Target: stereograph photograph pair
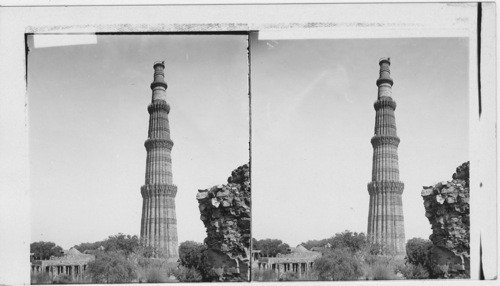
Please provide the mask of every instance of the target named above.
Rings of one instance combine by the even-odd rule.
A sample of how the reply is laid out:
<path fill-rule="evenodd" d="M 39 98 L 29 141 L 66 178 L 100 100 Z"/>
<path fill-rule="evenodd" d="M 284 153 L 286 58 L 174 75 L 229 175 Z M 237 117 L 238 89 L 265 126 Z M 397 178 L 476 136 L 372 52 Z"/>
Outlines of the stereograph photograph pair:
<path fill-rule="evenodd" d="M 22 18 L 23 30 L 8 32 L 6 22 L 0 23 L 2 36 L 24 35 L 8 64 L 24 57 L 24 65 L 4 79 L 4 91 L 21 86 L 12 102 L 17 107 L 2 116 L 14 123 L 2 129 L 3 137 L 13 133 L 22 145 L 1 146 L 0 151 L 19 148 L 5 159 L 20 158 L 18 173 L 29 182 L 10 189 L 10 200 L 27 199 L 17 211 L 28 210 L 19 220 L 27 223 L 20 245 L 10 249 L 1 242 L 5 254 L 19 256 L 14 270 L 1 275 L 5 284 L 47 284 L 209 282 L 424 280 L 441 281 L 453 279 L 491 280 L 497 278 L 496 191 L 496 117 L 494 53 L 492 46 L 494 3 L 414 4 L 223 5 L 215 6 L 120 6 L 120 14 L 109 7 L 13 7 L 0 10 L 7 19 L 23 13 L 58 19 L 50 25 Z M 14 225 L 13 219 L 3 216 L 2 230 Z M 93 25 L 82 24 L 92 14 L 100 19 Z M 9 95 L 5 93 L 0 112 L 7 110 Z M 197 17 L 181 18 L 194 10 Z M 15 181 L 6 180 L 5 187 L 13 186 Z"/>

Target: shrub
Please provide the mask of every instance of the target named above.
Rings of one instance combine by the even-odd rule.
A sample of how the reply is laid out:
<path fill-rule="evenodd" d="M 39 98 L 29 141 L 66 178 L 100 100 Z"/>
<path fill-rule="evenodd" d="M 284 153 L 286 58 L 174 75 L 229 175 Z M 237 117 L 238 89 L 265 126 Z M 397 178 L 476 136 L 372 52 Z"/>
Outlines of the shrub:
<path fill-rule="evenodd" d="M 166 273 L 160 269 L 158 268 L 151 268 L 147 270 L 146 278 L 146 282 L 149 283 L 163 283 L 167 282 L 168 278 Z"/>
<path fill-rule="evenodd" d="M 252 272 L 252 281 L 264 282 L 273 281 L 278 281 L 278 275 L 276 274 L 274 270 L 268 269 L 253 269 Z"/>
<path fill-rule="evenodd" d="M 51 284 L 52 282 L 52 280 L 48 272 L 40 272 L 38 273 L 31 273 L 31 284 Z"/>
<path fill-rule="evenodd" d="M 200 282 L 202 281 L 202 277 L 201 275 L 196 269 L 192 268 L 188 268 L 183 266 L 179 266 L 174 273 L 174 275 L 180 283 L 181 282 Z"/>
<path fill-rule="evenodd" d="M 281 274 L 279 278 L 279 281 L 294 281 L 299 280 L 299 276 L 298 273 L 292 272 L 285 272 Z"/>
<path fill-rule="evenodd" d="M 361 270 L 361 265 L 359 261 L 351 254 L 350 250 L 346 249 L 336 249 L 331 252 L 315 260 L 314 270 L 318 276 L 318 280 L 325 281 L 352 280 L 356 280 L 363 274 Z"/>
<path fill-rule="evenodd" d="M 131 282 L 137 277 L 135 265 L 123 256 L 122 254 L 114 252 L 105 252 L 97 255 L 96 259 L 88 264 L 88 272 L 90 276 L 93 283 L 126 283 Z"/>
<path fill-rule="evenodd" d="M 370 280 L 389 280 L 400 279 L 398 272 L 401 277 L 403 274 L 401 270 L 405 267 L 404 260 L 393 257 L 388 256 L 384 256 L 372 255 L 367 254 L 364 259 L 363 266 L 363 271 L 365 279 Z"/>
<path fill-rule="evenodd" d="M 373 280 L 392 280 L 397 279 L 397 278 L 394 272 L 394 268 L 392 270 L 389 264 L 379 263 L 375 263 L 372 267 L 371 272 L 371 276 Z"/>
<path fill-rule="evenodd" d="M 139 282 L 157 283 L 172 282 L 176 282 L 176 280 L 172 278 L 173 277 L 178 266 L 178 262 L 170 262 L 164 259 L 154 258 L 150 258 L 136 257 L 135 259 L 137 266 L 137 276 Z"/>
<path fill-rule="evenodd" d="M 433 269 L 433 273 L 434 273 L 439 276 L 445 278 L 449 278 L 449 265 L 435 265 L 437 266 Z"/>
<path fill-rule="evenodd" d="M 54 279 L 53 284 L 69 284 L 73 282 L 72 277 L 70 275 L 66 274 L 60 274 Z"/>
<path fill-rule="evenodd" d="M 426 268 L 425 268 L 421 265 L 416 265 L 409 263 L 406 265 L 401 270 L 401 272 L 406 279 L 428 279 L 429 277 L 429 273 Z"/>

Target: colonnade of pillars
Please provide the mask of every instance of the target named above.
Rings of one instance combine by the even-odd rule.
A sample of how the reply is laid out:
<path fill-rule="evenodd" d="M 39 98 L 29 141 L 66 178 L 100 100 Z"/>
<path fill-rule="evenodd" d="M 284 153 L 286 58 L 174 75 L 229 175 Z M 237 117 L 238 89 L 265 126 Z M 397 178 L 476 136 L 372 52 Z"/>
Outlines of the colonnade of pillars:
<path fill-rule="evenodd" d="M 81 276 L 82 273 L 86 271 L 87 265 L 65 265 L 45 266 L 43 270 L 41 266 L 32 265 L 32 272 L 34 273 L 38 273 L 43 271 L 48 273 L 53 277 L 63 274 L 69 275 L 73 278 Z"/>
<path fill-rule="evenodd" d="M 261 269 L 265 270 L 270 269 L 276 272 L 276 273 L 287 272 L 291 272 L 298 273 L 300 278 L 304 274 L 306 274 L 313 270 L 313 262 L 303 262 L 301 263 L 259 263 L 258 265 L 259 269 Z"/>

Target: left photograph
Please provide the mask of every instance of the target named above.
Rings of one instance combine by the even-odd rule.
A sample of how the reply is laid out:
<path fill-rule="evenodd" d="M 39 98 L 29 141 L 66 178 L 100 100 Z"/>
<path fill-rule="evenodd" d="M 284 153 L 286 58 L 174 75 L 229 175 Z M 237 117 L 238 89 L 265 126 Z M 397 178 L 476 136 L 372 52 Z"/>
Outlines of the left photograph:
<path fill-rule="evenodd" d="M 30 249 L 31 284 L 205 282 L 233 282 L 250 280 L 251 197 L 249 144 L 250 139 L 248 34 L 114 34 L 93 36 L 36 34 L 26 36 L 30 175 L 31 240 Z"/>

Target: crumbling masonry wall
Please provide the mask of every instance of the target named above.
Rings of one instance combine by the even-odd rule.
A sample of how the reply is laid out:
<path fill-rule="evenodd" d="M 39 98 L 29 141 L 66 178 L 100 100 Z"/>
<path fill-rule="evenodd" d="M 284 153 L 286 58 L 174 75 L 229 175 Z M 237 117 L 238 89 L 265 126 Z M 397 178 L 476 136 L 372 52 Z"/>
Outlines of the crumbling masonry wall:
<path fill-rule="evenodd" d="M 207 236 L 204 241 L 208 248 L 207 254 L 209 263 L 214 271 L 219 277 L 219 281 L 249 281 L 250 275 L 250 270 L 249 266 L 250 262 L 251 220 L 251 197 L 250 174 L 249 164 L 246 164 L 234 170 L 228 180 L 228 184 L 215 186 L 209 189 L 199 190 L 197 197 L 199 203 L 200 217 L 206 228 Z"/>
<path fill-rule="evenodd" d="M 432 232 L 430 239 L 434 245 L 429 256 L 432 271 L 434 275 L 443 278 L 466 278 L 470 277 L 470 245 L 469 194 L 469 162 L 466 162 L 457 168 L 452 181 L 442 182 L 430 187 L 424 187 L 421 194 L 424 200 L 425 214 L 432 226 Z"/>

